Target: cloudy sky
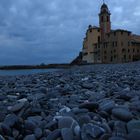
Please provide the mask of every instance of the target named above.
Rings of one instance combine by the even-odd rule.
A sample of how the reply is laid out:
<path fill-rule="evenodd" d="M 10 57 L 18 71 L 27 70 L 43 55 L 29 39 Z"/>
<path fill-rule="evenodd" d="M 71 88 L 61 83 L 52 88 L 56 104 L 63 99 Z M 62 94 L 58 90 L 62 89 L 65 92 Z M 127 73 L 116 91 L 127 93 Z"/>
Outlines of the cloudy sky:
<path fill-rule="evenodd" d="M 100 0 L 0 0 L 0 65 L 26 64 L 55 63 L 63 63 L 72 61 L 80 51 L 82 47 L 82 41 L 85 35 L 86 30 L 89 24 L 98 26 L 98 15 L 99 11 L 102 1 Z M 121 28 L 126 29 L 132 31 L 137 34 L 140 34 L 140 0 L 106 0 L 108 4 L 110 10 L 112 14 L 111 18 L 112 22 L 112 29 Z"/>

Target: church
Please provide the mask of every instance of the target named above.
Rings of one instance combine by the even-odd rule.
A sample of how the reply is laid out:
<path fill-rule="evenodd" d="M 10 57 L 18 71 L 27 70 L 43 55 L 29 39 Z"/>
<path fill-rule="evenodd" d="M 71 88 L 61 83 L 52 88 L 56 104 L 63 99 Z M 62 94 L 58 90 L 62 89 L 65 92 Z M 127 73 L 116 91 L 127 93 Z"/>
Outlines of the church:
<path fill-rule="evenodd" d="M 140 60 L 140 36 L 132 34 L 132 32 L 125 30 L 121 29 L 113 30 L 111 28 L 111 22 L 110 18 L 111 14 L 108 8 L 107 4 L 103 3 L 100 10 L 99 17 L 99 27 L 89 25 L 88 29 L 86 33 L 86 37 L 84 38 L 82 52 L 82 62 L 85 63 L 123 63 L 135 61 Z"/>

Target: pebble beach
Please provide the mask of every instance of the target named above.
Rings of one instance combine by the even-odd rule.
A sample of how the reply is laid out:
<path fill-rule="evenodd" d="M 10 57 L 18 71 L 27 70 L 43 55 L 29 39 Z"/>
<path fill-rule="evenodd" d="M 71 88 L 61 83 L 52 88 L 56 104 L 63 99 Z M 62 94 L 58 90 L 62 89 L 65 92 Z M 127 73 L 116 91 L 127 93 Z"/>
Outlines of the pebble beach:
<path fill-rule="evenodd" d="M 62 70 L 55 72 L 44 73 L 28 75 L 12 76 L 0 76 L 0 140 L 140 140 L 140 62 L 133 62 L 135 63 L 117 64 L 106 64 L 98 65 L 78 66 L 74 66 L 68 69 Z"/>

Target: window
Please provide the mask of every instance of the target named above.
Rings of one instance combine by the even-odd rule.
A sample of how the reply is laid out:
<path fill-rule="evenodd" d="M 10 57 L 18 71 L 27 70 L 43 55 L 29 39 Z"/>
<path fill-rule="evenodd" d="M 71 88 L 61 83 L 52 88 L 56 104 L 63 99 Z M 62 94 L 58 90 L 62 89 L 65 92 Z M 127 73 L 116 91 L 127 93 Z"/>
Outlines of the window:
<path fill-rule="evenodd" d="M 108 44 L 106 41 L 104 44 L 104 48 L 107 48 Z"/>
<path fill-rule="evenodd" d="M 114 32 L 114 36 L 116 36 L 116 32 Z"/>
<path fill-rule="evenodd" d="M 98 44 L 100 41 L 100 36 L 98 36 Z"/>
<path fill-rule="evenodd" d="M 112 46 L 114 47 L 114 42 L 112 42 Z"/>
<path fill-rule="evenodd" d="M 84 57 L 86 55 L 88 55 L 88 53 L 84 53 Z"/>
<path fill-rule="evenodd" d="M 122 50 L 122 53 L 126 52 L 125 51 L 124 47 Z"/>
<path fill-rule="evenodd" d="M 123 31 L 121 31 L 121 35 L 123 35 Z"/>
<path fill-rule="evenodd" d="M 114 54 L 116 52 L 115 48 L 114 50 Z"/>
<path fill-rule="evenodd" d="M 92 30 L 92 29 L 89 30 L 91 34 Z"/>
<path fill-rule="evenodd" d="M 117 42 L 115 42 L 115 46 L 117 46 Z"/>
<path fill-rule="evenodd" d="M 128 49 L 128 52 L 130 52 L 130 49 Z"/>
<path fill-rule="evenodd" d="M 111 55 L 110 61 L 112 62 L 113 61 L 113 57 Z"/>
<path fill-rule="evenodd" d="M 104 50 L 104 54 L 107 54 L 106 50 L 105 52 Z"/>
<path fill-rule="evenodd" d="M 128 46 L 130 46 L 130 42 L 128 42 Z"/>
<path fill-rule="evenodd" d="M 124 55 L 124 59 L 126 59 L 126 55 Z"/>
<path fill-rule="evenodd" d="M 114 55 L 114 59 L 116 59 L 116 55 Z"/>
<path fill-rule="evenodd" d="M 105 61 L 107 58 L 107 56 L 104 56 Z"/>
<path fill-rule="evenodd" d="M 97 49 L 97 44 L 95 44 L 95 49 Z"/>
<path fill-rule="evenodd" d="M 133 52 L 135 52 L 135 49 L 133 49 Z"/>
<path fill-rule="evenodd" d="M 137 51 L 139 54 L 139 49 Z"/>
<path fill-rule="evenodd" d="M 109 22 L 109 16 L 107 16 L 107 22 Z"/>
<path fill-rule="evenodd" d="M 131 59 L 131 55 L 129 55 L 129 59 Z"/>
<path fill-rule="evenodd" d="M 102 15 L 101 17 L 101 21 L 103 22 L 104 21 L 104 17 Z"/>

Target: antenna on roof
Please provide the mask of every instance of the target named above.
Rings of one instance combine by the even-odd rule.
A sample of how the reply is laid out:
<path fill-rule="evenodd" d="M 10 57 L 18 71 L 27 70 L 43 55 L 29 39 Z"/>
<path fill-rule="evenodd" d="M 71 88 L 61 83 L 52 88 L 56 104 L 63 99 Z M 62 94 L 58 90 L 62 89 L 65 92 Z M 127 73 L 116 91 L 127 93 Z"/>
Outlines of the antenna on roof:
<path fill-rule="evenodd" d="M 103 3 L 105 3 L 105 0 L 103 0 Z"/>

